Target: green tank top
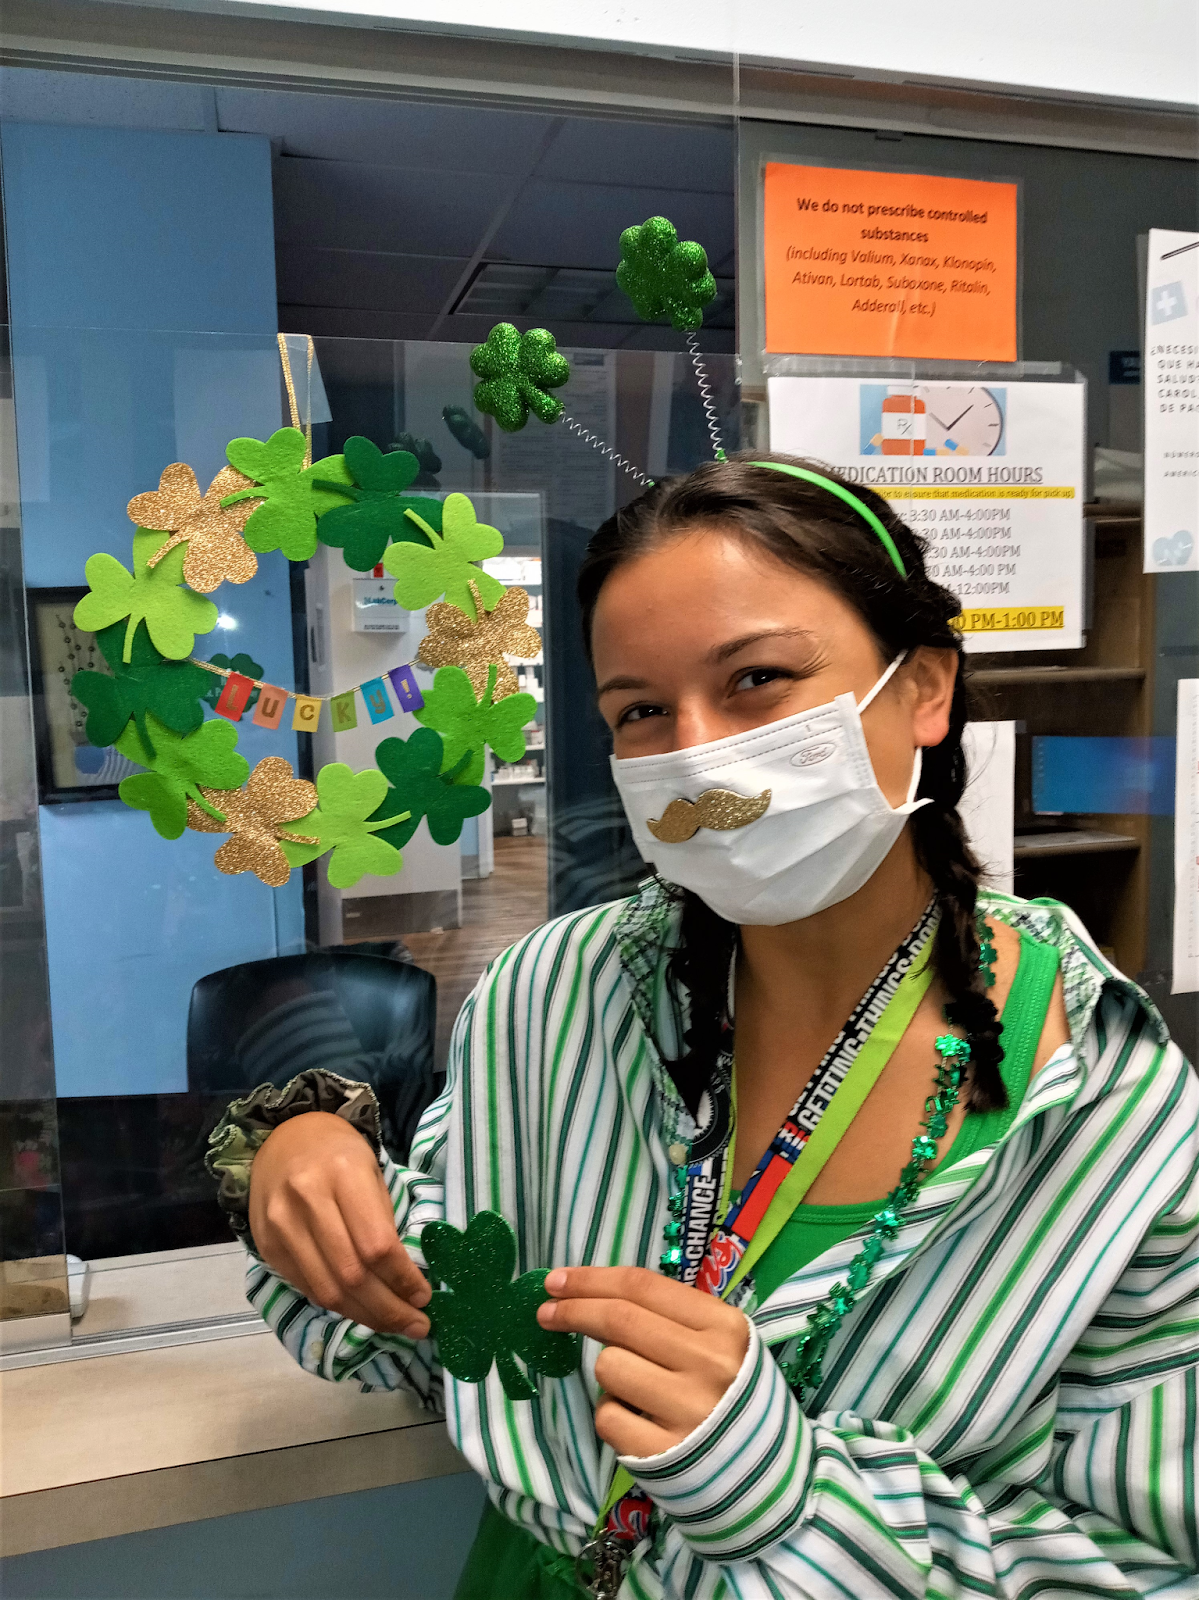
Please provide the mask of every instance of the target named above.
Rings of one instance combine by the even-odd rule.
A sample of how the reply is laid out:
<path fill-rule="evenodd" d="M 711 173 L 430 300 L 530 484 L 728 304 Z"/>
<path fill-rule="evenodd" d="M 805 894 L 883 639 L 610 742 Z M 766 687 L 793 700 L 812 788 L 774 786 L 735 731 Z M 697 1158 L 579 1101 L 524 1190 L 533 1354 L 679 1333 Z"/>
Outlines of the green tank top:
<path fill-rule="evenodd" d="M 1001 1017 L 1004 1025 L 1001 1073 L 1008 1096 L 1008 1107 L 983 1113 L 968 1114 L 941 1166 L 953 1164 L 998 1141 L 1011 1125 L 1024 1098 L 1060 964 L 1058 948 L 1038 942 L 1022 933 L 1018 967 Z M 882 1199 L 847 1205 L 799 1204 L 753 1270 L 759 1304 L 766 1299 L 781 1283 L 866 1225 L 881 1206 Z"/>

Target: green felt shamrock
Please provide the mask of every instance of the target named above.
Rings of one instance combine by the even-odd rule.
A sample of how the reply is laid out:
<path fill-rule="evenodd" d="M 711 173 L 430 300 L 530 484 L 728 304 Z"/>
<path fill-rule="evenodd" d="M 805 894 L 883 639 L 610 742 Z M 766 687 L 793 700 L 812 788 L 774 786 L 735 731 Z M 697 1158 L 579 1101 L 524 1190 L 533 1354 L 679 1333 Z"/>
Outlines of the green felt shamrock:
<path fill-rule="evenodd" d="M 180 837 L 187 825 L 189 798 L 207 814 L 222 822 L 225 818 L 201 793 L 199 788 L 238 789 L 249 773 L 248 761 L 236 751 L 237 735 L 234 725 L 223 719 L 206 720 L 194 734 L 182 738 L 149 715 L 154 753 L 143 743 L 135 726 L 129 726 L 116 742 L 116 748 L 129 759 L 152 770 L 123 778 L 118 790 L 121 800 L 131 808 L 147 811 L 157 832 L 167 840 Z"/>
<path fill-rule="evenodd" d="M 306 467 L 307 441 L 299 428 L 279 428 L 267 442 L 242 437 L 229 442 L 225 452 L 230 463 L 255 484 L 221 499 L 222 508 L 247 499 L 260 499 L 264 502 L 251 514 L 242 533 L 246 544 L 252 550 L 263 554 L 280 548 L 289 561 L 308 560 L 314 555 L 317 541 L 317 518 L 333 508 L 346 505 L 350 497 L 339 492 L 339 487 L 351 485 L 350 474 L 342 456 L 332 456 Z"/>
<path fill-rule="evenodd" d="M 424 537 L 417 525 L 404 516 L 405 509 L 413 509 L 436 530 L 441 528 L 441 500 L 404 494 L 421 471 L 416 457 L 405 451 L 382 452 L 370 440 L 356 435 L 346 441 L 343 459 L 353 481 L 344 487 L 335 482 L 326 482 L 318 475 L 313 481 L 351 501 L 323 513 L 318 521 L 318 535 L 322 543 L 343 550 L 346 562 L 353 570 L 368 571 L 380 562 L 390 541 L 424 543 Z"/>
<path fill-rule="evenodd" d="M 135 631 L 128 665 L 121 659 L 126 626 L 120 620 L 97 632 L 97 644 L 113 675 L 90 671 L 76 672 L 69 690 L 88 710 L 86 733 L 90 744 L 99 747 L 115 744 L 132 718 L 148 754 L 154 756 L 154 743 L 145 718 L 148 711 L 174 732 L 184 736 L 199 727 L 203 719 L 201 700 L 206 699 L 208 674 L 190 662 L 165 660 L 151 642 L 146 627 L 139 625 Z"/>
<path fill-rule="evenodd" d="M 544 1287 L 548 1269 L 534 1269 L 511 1281 L 516 1262 L 516 1240 L 510 1225 L 494 1211 L 477 1211 L 463 1232 L 444 1221 L 432 1221 L 423 1228 L 420 1242 L 432 1279 L 448 1288 L 434 1291 L 425 1309 L 437 1340 L 438 1354 L 443 1367 L 464 1382 L 480 1383 L 486 1379 L 494 1362 L 509 1400 L 529 1400 L 537 1397 L 537 1386 L 517 1364 L 517 1357 L 534 1375 L 565 1378 L 578 1368 L 582 1346 L 578 1336 L 543 1329 L 535 1318 L 538 1307 L 549 1298 Z"/>
<path fill-rule="evenodd" d="M 487 683 L 482 699 L 477 702 L 467 673 L 459 667 L 442 667 L 436 672 L 433 689 L 425 691 L 423 708 L 413 714 L 419 722 L 443 735 L 443 770 L 456 770 L 463 756 L 470 752 L 470 760 L 457 781 L 466 784 L 478 784 L 484 773 L 484 746 L 490 746 L 502 761 L 518 761 L 525 754 L 524 726 L 536 715 L 536 701 L 530 693 L 511 694 L 493 703 L 497 671 L 494 664 L 489 668 Z"/>
<path fill-rule="evenodd" d="M 412 485 L 416 488 L 439 488 L 437 475 L 442 470 L 442 462 L 430 440 L 405 431 L 400 433 L 392 446 L 392 450 L 406 451 L 417 459 L 419 466 L 419 473 Z"/>
<path fill-rule="evenodd" d="M 386 777 L 373 767 L 356 774 L 345 763 L 332 763 L 322 767 L 315 778 L 319 805 L 296 825 L 296 831 L 320 841 L 315 845 L 294 843 L 282 838 L 282 849 L 291 866 L 301 866 L 329 850 L 328 879 L 333 888 L 351 888 L 367 873 L 385 877 L 401 870 L 402 860 L 398 848 L 375 835 L 403 817 L 398 815 L 370 821 L 389 793 Z"/>
<path fill-rule="evenodd" d="M 131 665 L 133 640 L 139 622 L 145 620 L 152 644 L 165 658 L 184 659 L 193 650 L 196 634 L 209 632 L 218 621 L 218 607 L 210 600 L 180 586 L 187 549 L 182 544 L 167 553 L 152 570 L 146 564 L 162 545 L 162 533 L 139 529 L 133 539 L 133 575 L 112 556 L 101 552 L 89 558 L 84 570 L 91 592 L 78 602 L 73 616 L 76 627 L 96 633 L 122 619 L 128 619 L 123 642 L 122 662 Z"/>
<path fill-rule="evenodd" d="M 703 323 L 703 308 L 715 298 L 717 291 L 704 249 L 695 241 L 679 241 L 675 227 L 665 217 L 655 216 L 638 226 L 627 228 L 620 236 L 620 260 L 616 274 L 618 284 L 631 300 L 639 317 L 651 322 L 668 313 L 673 328 L 696 331 Z"/>
<path fill-rule="evenodd" d="M 474 389 L 474 402 L 479 411 L 491 415 L 505 432 L 517 432 L 525 426 L 531 410 L 545 424 L 556 422 L 564 412 L 563 403 L 547 391 L 565 385 L 571 373 L 568 361 L 556 350 L 554 337 L 546 329 L 532 329 L 521 335 L 511 323 L 501 323 L 492 328 L 485 343 L 471 350 L 470 367 L 483 380 Z"/>
<path fill-rule="evenodd" d="M 383 556 L 383 565 L 397 580 L 393 594 L 398 604 L 410 610 L 420 609 L 442 596 L 474 621 L 478 618 L 471 586 L 476 585 L 485 609 L 494 606 L 506 591 L 503 584 L 473 563 L 498 555 L 503 550 L 504 539 L 496 528 L 477 522 L 472 502 L 461 492 L 448 495 L 442 509 L 442 533 L 438 533 L 411 510 L 406 513 L 421 529 L 429 545 L 397 544 L 390 546 Z"/>
<path fill-rule="evenodd" d="M 263 666 L 244 653 L 239 652 L 232 659 L 220 652 L 209 658 L 209 664 L 255 679 L 261 679 L 264 671 Z M 206 672 L 207 686 L 202 697 L 204 701 L 214 709 L 226 685 L 226 679 Z M 235 720 L 240 721 L 242 716 L 256 704 L 261 690 L 256 686 L 251 693 L 243 711 Z"/>
<path fill-rule="evenodd" d="M 422 816 L 427 818 L 429 832 L 435 843 L 446 846 L 458 841 L 465 818 L 482 814 L 492 802 L 486 788 L 454 781 L 471 761 L 471 751 L 466 751 L 455 768 L 442 775 L 443 744 L 439 735 L 431 729 L 419 728 L 405 741 L 395 736 L 384 740 L 376 747 L 375 762 L 393 787 L 370 820 L 374 821 L 407 812 L 407 819 L 379 833 L 378 837 L 399 849 L 406 845 L 417 829 Z"/>

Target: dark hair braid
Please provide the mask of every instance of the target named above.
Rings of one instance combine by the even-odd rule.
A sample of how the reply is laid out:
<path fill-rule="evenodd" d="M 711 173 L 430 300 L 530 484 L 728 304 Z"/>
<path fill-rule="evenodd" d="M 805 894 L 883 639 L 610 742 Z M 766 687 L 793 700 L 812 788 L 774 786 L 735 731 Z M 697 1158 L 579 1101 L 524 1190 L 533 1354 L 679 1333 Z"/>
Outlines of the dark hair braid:
<path fill-rule="evenodd" d="M 918 797 L 932 800 L 910 819 L 917 858 L 933 882 L 941 914 L 934 949 L 935 968 L 949 996 L 946 1019 L 966 1033 L 971 1045 L 969 1107 L 983 1111 L 1008 1104 L 1000 1070 L 1002 1025 L 981 981 L 976 917 L 979 865 L 969 848 L 957 809 L 967 775 L 961 736 L 970 711 L 961 636 L 952 624 L 961 607 L 956 597 L 927 576 L 924 540 L 903 522 L 884 499 L 825 465 L 783 455 L 758 453 L 705 464 L 684 477 L 657 484 L 602 525 L 592 539 L 579 573 L 578 589 L 588 650 L 595 605 L 606 578 L 626 561 L 697 524 L 717 525 L 828 584 L 856 609 L 873 634 L 885 661 L 922 645 L 956 651 L 958 666 L 947 737 L 924 755 Z M 680 942 L 671 962 L 671 976 L 686 988 L 691 1006 L 683 1056 L 670 1065 L 678 1090 L 693 1111 L 710 1078 L 720 1049 L 729 962 L 737 931 L 689 891 L 675 890 L 682 902 Z M 807 467 L 845 484 L 880 517 L 898 547 L 909 576 L 901 578 L 876 534 L 852 508 L 819 486 L 753 465 L 771 460 Z"/>

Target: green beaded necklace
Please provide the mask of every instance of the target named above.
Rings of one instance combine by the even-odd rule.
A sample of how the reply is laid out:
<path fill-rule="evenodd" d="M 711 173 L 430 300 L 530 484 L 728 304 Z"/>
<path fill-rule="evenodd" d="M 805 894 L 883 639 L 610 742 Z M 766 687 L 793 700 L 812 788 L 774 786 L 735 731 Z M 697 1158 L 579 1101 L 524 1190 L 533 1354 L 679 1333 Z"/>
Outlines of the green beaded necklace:
<path fill-rule="evenodd" d="M 838 1328 L 869 1284 L 887 1245 L 899 1234 L 900 1214 L 918 1195 L 923 1178 L 937 1158 L 939 1142 L 947 1132 L 949 1115 L 959 1103 L 963 1079 L 971 1056 L 970 1042 L 948 1032 L 935 1040 L 938 1059 L 934 1091 L 925 1101 L 925 1116 L 912 1145 L 912 1155 L 880 1211 L 872 1218 L 870 1231 L 848 1268 L 845 1283 L 837 1282 L 813 1311 L 790 1359 L 779 1363 L 783 1376 L 800 1401 L 821 1383 L 823 1359 Z M 672 1167 L 667 1223 L 663 1230 L 665 1249 L 661 1258 L 662 1269 L 673 1276 L 681 1261 L 681 1222 L 685 1201 L 686 1163 Z M 994 987 L 996 950 L 985 918 L 978 917 L 979 969 L 986 989 Z"/>

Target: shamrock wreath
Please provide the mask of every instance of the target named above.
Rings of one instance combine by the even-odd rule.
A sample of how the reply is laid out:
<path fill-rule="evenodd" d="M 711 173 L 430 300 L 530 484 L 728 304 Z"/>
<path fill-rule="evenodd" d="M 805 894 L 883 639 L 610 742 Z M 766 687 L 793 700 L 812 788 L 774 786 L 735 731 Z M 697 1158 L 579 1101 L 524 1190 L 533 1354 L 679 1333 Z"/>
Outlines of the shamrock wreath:
<path fill-rule="evenodd" d="M 203 494 L 190 466 L 173 462 L 162 471 L 158 487 L 133 497 L 127 510 L 135 525 L 130 569 L 105 552 L 85 563 L 89 591 L 75 607 L 75 625 L 94 634 L 106 671 L 79 671 L 70 688 L 87 712 L 87 737 L 95 746 L 113 746 L 143 770 L 123 779 L 117 792 L 167 840 L 191 831 L 225 835 L 214 862 L 223 873 L 253 872 L 265 885 L 283 886 L 294 869 L 327 854 L 329 883 L 349 889 L 368 873 L 386 877 L 402 870 L 401 850 L 424 817 L 437 844 L 454 845 L 466 819 L 487 809 L 491 796 L 481 785 L 488 745 L 504 760 L 520 759 L 537 702 L 518 687 L 506 655 L 535 654 L 541 639 L 524 624 L 528 596 L 506 588 L 478 565 L 504 548 L 500 532 L 479 522 L 468 497 L 411 494 L 423 471 L 416 455 L 402 449 L 385 453 L 366 438 L 350 438 L 341 454 L 310 463 L 306 438 L 298 427 L 284 427 L 266 441 L 238 438 L 227 446 L 228 462 Z M 440 667 L 427 701 L 416 700 L 421 727 L 408 739 L 383 739 L 374 766 L 356 773 L 343 763 L 327 763 L 309 783 L 283 757 L 266 757 L 252 770 L 237 749 L 236 723 L 259 699 L 261 667 L 248 656 L 195 658 L 196 638 L 215 627 L 219 609 L 208 596 L 224 582 L 247 583 L 257 571 L 257 553 L 279 550 L 291 561 L 308 560 L 319 543 L 342 550 L 348 565 L 364 572 L 383 560 L 396 579 L 397 600 L 409 609 L 429 605 L 434 632 L 419 658 Z M 222 679 L 243 692 L 228 699 L 214 692 Z"/>

